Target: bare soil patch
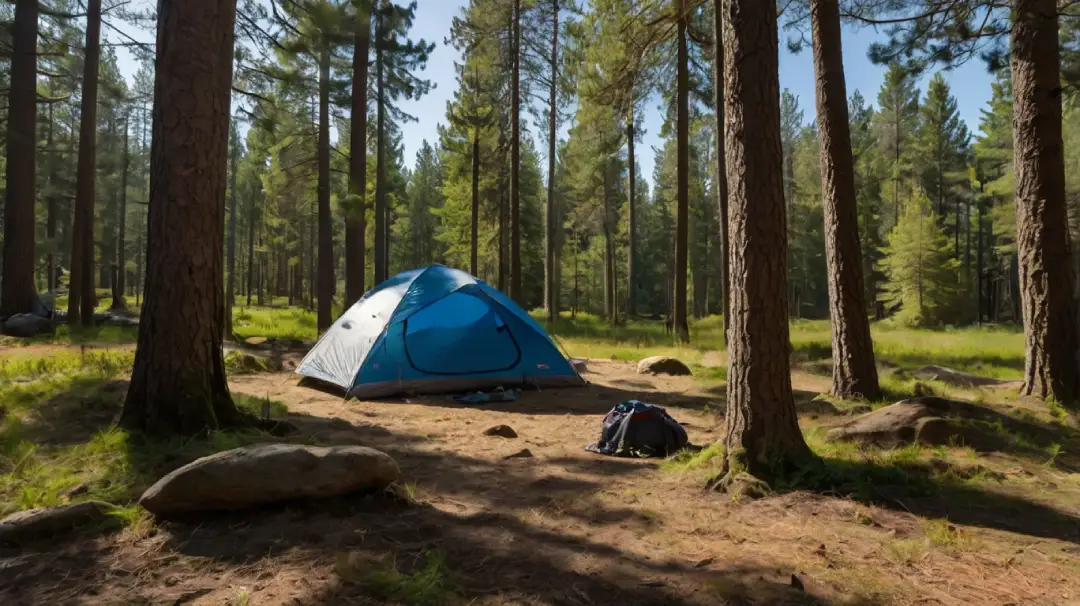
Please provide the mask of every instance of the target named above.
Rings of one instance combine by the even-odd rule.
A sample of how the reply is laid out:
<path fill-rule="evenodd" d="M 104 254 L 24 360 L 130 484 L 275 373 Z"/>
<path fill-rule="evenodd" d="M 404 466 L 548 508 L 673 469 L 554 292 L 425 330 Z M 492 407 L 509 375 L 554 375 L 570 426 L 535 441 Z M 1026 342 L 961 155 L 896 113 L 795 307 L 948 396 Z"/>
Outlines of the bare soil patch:
<path fill-rule="evenodd" d="M 601 417 L 618 401 L 636 397 L 664 406 L 687 427 L 692 443 L 706 445 L 722 436 L 723 388 L 684 377 L 636 375 L 635 364 L 589 359 L 586 388 L 525 392 L 519 401 L 465 406 L 444 395 L 357 403 L 301 386 L 289 372 L 238 376 L 229 381 L 233 391 L 286 402 L 292 420 L 312 441 L 360 444 L 384 450 L 400 463 L 404 483 L 392 494 L 366 495 L 205 517 L 191 521 L 136 525 L 121 533 L 0 551 L 0 604 L 382 604 L 365 580 L 367 571 L 389 558 L 403 574 L 423 567 L 430 553 L 442 553 L 461 604 L 802 604 L 806 603 L 975 604 L 1073 604 L 1080 600 L 1080 510 L 1064 508 L 1038 496 L 1053 481 L 1060 489 L 1080 489 L 1075 475 L 1040 469 L 1000 454 L 985 463 L 1015 466 L 1016 473 L 1002 481 L 1033 497 L 1029 502 L 970 487 L 971 502 L 955 503 L 901 497 L 872 506 L 840 494 L 793 492 L 741 504 L 704 489 L 701 477 L 665 471 L 659 461 L 606 458 L 583 450 L 598 437 Z M 810 401 L 829 381 L 795 375 L 799 401 Z M 820 414 L 804 417 L 804 426 L 837 424 L 843 418 Z M 495 425 L 512 426 L 517 439 L 484 435 Z M 534 456 L 506 458 L 526 448 Z"/>

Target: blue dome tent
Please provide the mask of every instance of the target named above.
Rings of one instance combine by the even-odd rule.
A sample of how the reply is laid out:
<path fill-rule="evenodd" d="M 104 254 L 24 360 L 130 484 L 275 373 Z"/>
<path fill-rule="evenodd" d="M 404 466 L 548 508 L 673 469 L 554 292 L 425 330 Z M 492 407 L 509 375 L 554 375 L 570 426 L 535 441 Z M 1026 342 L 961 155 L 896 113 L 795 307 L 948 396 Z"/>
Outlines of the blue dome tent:
<path fill-rule="evenodd" d="M 305 356 L 295 373 L 341 387 L 350 397 L 371 398 L 403 393 L 444 393 L 516 385 L 543 387 L 577 386 L 585 383 L 541 326 L 506 295 L 468 273 L 438 264 L 398 274 L 372 289 L 344 313 Z"/>

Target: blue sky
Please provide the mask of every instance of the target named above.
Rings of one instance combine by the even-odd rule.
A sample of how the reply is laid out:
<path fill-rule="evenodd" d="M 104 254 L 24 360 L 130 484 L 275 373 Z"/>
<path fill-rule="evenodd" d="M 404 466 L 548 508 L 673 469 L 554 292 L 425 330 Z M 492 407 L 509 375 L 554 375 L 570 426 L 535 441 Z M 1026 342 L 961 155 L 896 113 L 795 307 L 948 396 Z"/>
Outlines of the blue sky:
<path fill-rule="evenodd" d="M 437 140 L 437 125 L 444 121 L 446 104 L 456 88 L 454 62 L 459 59 L 457 51 L 444 43 L 453 18 L 469 0 L 419 0 L 412 37 L 435 42 L 436 47 L 422 75 L 436 84 L 434 90 L 422 99 L 403 103 L 403 109 L 419 119 L 415 122 L 403 125 L 405 160 L 410 167 L 414 162 L 416 153 L 425 139 L 434 144 Z M 882 37 L 870 28 L 858 29 L 848 27 L 844 33 L 845 70 L 849 94 L 857 88 L 871 104 L 875 104 L 885 69 L 872 64 L 866 55 L 869 44 Z M 944 74 L 956 98 L 961 116 L 973 134 L 978 128 L 980 112 L 990 98 L 992 79 L 981 62 L 975 61 Z M 814 112 L 814 81 L 810 48 L 797 55 L 790 54 L 784 46 L 781 32 L 780 85 L 797 95 L 807 120 L 812 119 Z M 659 136 L 661 118 L 657 100 L 650 100 L 644 108 L 644 133 L 638 156 L 643 174 L 651 179 L 654 157 L 653 148 L 662 145 Z M 134 75 L 135 65 L 124 49 L 119 49 L 121 69 L 129 79 Z M 151 32 L 137 33 L 124 29 L 140 40 L 154 40 Z M 920 88 L 924 89 L 930 75 L 923 79 Z M 110 32 L 106 27 L 103 33 L 108 39 Z"/>

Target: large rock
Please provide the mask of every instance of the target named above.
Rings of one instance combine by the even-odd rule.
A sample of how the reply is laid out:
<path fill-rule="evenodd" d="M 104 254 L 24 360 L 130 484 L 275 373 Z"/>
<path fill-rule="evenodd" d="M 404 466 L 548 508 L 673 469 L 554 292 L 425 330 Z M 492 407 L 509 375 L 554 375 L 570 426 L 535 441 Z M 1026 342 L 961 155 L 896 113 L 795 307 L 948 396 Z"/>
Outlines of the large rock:
<path fill-rule="evenodd" d="M 231 450 L 201 458 L 166 475 L 145 491 L 140 500 L 141 505 L 156 515 L 167 516 L 215 510 L 232 510 L 285 500 L 326 498 L 365 489 L 383 489 L 398 479 L 400 471 L 396 462 L 384 452 L 361 446 L 336 446 L 324 447 L 283 444 L 273 444 Z"/>
<path fill-rule="evenodd" d="M 830 430 L 825 437 L 832 441 L 853 441 L 890 448 L 915 442 L 932 445 L 944 445 L 954 442 L 964 442 L 969 432 L 964 426 L 944 417 L 950 411 L 950 401 L 941 398 L 931 397 L 922 397 L 902 401 L 871 412 Z"/>
<path fill-rule="evenodd" d="M 54 328 L 51 320 L 45 317 L 33 314 L 24 313 L 22 314 L 16 314 L 8 318 L 2 325 L 2 333 L 10 336 L 27 338 L 42 334 L 52 333 Z"/>
<path fill-rule="evenodd" d="M 952 386 L 967 387 L 975 387 L 1004 384 L 1008 381 L 979 376 L 940 366 L 930 365 L 918 369 L 912 374 L 917 378 L 925 380 L 936 380 Z"/>
<path fill-rule="evenodd" d="M 693 374 L 688 366 L 676 358 L 664 356 L 654 356 L 643 359 L 639 363 L 637 369 L 637 374 L 662 374 L 683 376 Z"/>
<path fill-rule="evenodd" d="M 85 501 L 49 508 L 40 508 L 23 511 L 12 514 L 0 521 L 0 543 L 16 543 L 76 529 L 82 526 L 100 521 L 106 517 L 112 506 L 100 501 Z"/>
<path fill-rule="evenodd" d="M 129 315 L 110 312 L 102 323 L 105 326 L 130 327 L 135 327 L 139 326 L 139 322 L 138 318 Z"/>

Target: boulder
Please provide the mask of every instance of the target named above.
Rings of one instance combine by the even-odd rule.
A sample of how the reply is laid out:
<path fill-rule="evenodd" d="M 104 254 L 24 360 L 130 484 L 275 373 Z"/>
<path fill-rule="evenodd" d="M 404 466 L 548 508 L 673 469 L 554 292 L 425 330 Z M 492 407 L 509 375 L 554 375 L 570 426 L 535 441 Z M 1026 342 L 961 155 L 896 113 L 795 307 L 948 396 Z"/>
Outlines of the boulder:
<path fill-rule="evenodd" d="M 1002 380 L 979 376 L 940 366 L 930 365 L 918 369 L 912 374 L 917 378 L 925 380 L 936 380 L 952 386 L 965 387 L 974 387 L 998 385 L 1008 382 Z"/>
<path fill-rule="evenodd" d="M 484 435 L 491 436 L 496 436 L 506 438 L 515 438 L 519 436 L 514 429 L 507 425 L 496 425 L 484 431 Z"/>
<path fill-rule="evenodd" d="M 110 504 L 100 501 L 84 501 L 50 508 L 40 508 L 23 511 L 12 514 L 0 521 L 0 543 L 16 543 L 76 529 L 82 526 L 103 520 L 112 508 Z"/>
<path fill-rule="evenodd" d="M 139 502 L 150 512 L 162 517 L 217 510 L 233 510 L 287 500 L 327 498 L 366 489 L 384 489 L 399 478 L 398 464 L 388 455 L 375 449 L 359 446 L 334 446 L 324 447 L 287 444 L 271 444 L 230 450 L 201 458 L 166 475 L 144 492 Z"/>
<path fill-rule="evenodd" d="M 255 336 L 246 338 L 244 342 L 250 345 L 262 345 L 267 343 L 268 339 L 266 337 Z"/>
<path fill-rule="evenodd" d="M 834 404 L 819 396 L 809 400 L 801 399 L 796 400 L 795 406 L 798 413 L 802 414 L 819 415 L 823 414 L 830 415 L 837 415 L 841 413 Z"/>
<path fill-rule="evenodd" d="M 825 435 L 829 441 L 852 441 L 889 448 L 917 442 L 930 445 L 945 445 L 955 442 L 964 442 L 968 432 L 964 426 L 944 417 L 950 410 L 950 401 L 935 397 L 921 397 L 902 401 L 868 413 L 832 429 Z"/>
<path fill-rule="evenodd" d="M 48 318 L 33 314 L 24 313 L 22 314 L 16 314 L 10 317 L 3 323 L 1 332 L 7 335 L 17 337 L 28 338 L 41 334 L 52 333 L 54 329 L 52 321 Z"/>
<path fill-rule="evenodd" d="M 140 324 L 138 319 L 125 314 L 121 314 L 110 312 L 101 324 L 105 326 L 130 327 L 136 327 Z"/>
<path fill-rule="evenodd" d="M 504 459 L 529 458 L 533 458 L 534 456 L 532 452 L 528 449 L 523 449 L 517 452 L 503 457 Z"/>
<path fill-rule="evenodd" d="M 662 374 L 682 376 L 691 375 L 692 373 L 689 367 L 684 363 L 676 358 L 664 356 L 654 356 L 643 359 L 639 363 L 637 369 L 637 374 Z"/>

